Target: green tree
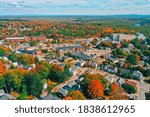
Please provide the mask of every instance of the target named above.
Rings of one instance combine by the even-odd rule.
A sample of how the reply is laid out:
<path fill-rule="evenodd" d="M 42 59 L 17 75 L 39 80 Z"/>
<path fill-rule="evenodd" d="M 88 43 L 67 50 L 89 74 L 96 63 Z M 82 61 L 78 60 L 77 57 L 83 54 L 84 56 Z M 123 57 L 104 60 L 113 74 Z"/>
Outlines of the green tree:
<path fill-rule="evenodd" d="M 64 67 L 64 68 L 58 65 L 54 65 L 51 69 L 50 74 L 49 76 L 51 80 L 58 82 L 63 82 L 67 79 L 72 76 L 72 74 L 67 66 Z"/>
<path fill-rule="evenodd" d="M 145 94 L 146 100 L 150 100 L 150 92 L 146 93 Z"/>
<path fill-rule="evenodd" d="M 112 84 L 110 84 L 107 89 L 106 89 L 104 93 L 105 93 L 106 96 L 110 95 L 112 91 Z"/>
<path fill-rule="evenodd" d="M 132 54 L 127 57 L 127 61 L 132 64 L 136 64 L 136 55 L 134 54 Z"/>
<path fill-rule="evenodd" d="M 33 58 L 35 59 L 35 63 L 39 63 L 39 61 L 38 57 Z"/>
<path fill-rule="evenodd" d="M 95 39 L 91 42 L 93 44 L 91 45 L 96 45 L 98 41 L 99 40 Z"/>
<path fill-rule="evenodd" d="M 144 81 L 150 84 L 150 77 L 149 77 L 144 80 Z"/>
<path fill-rule="evenodd" d="M 143 53 L 144 56 L 150 56 L 150 50 L 144 50 Z"/>
<path fill-rule="evenodd" d="M 30 46 L 36 46 L 38 43 L 38 41 L 31 40 L 29 43 Z"/>
<path fill-rule="evenodd" d="M 134 87 L 131 85 L 127 84 L 123 84 L 122 86 L 125 90 L 127 93 L 131 94 L 132 93 L 136 93 L 136 91 L 135 87 Z"/>
<path fill-rule="evenodd" d="M 132 43 L 136 48 L 138 45 L 138 39 L 134 39 L 132 42 Z"/>
<path fill-rule="evenodd" d="M 115 57 L 119 57 L 124 58 L 122 57 L 127 57 L 127 53 L 125 52 L 121 49 L 118 49 L 118 48 L 114 50 L 113 54 Z"/>
<path fill-rule="evenodd" d="M 40 97 L 40 95 L 42 92 L 43 88 L 43 84 L 41 79 L 38 73 L 36 72 L 29 72 L 26 76 L 25 74 L 24 81 L 24 82 L 26 86 L 27 93 L 28 95 L 32 95 L 36 97 Z"/>
<path fill-rule="evenodd" d="M 36 70 L 39 74 L 41 79 L 46 78 L 48 77 L 49 73 L 49 69 L 44 65 L 36 65 Z"/>
<path fill-rule="evenodd" d="M 144 72 L 144 76 L 149 77 L 150 75 L 150 69 L 148 69 Z"/>
<path fill-rule="evenodd" d="M 10 73 L 6 74 L 5 78 L 5 82 L 7 93 L 11 93 L 12 90 L 16 88 L 14 78 L 15 78 L 14 74 Z"/>
<path fill-rule="evenodd" d="M 0 89 L 4 88 L 5 86 L 5 80 L 1 74 L 0 76 Z"/>
<path fill-rule="evenodd" d="M 12 61 L 13 62 L 17 62 L 19 59 L 19 55 L 12 53 L 8 56 L 8 59 Z"/>
<path fill-rule="evenodd" d="M 0 56 L 4 56 L 5 54 L 5 50 L 0 50 Z"/>
<path fill-rule="evenodd" d="M 128 46 L 129 44 L 125 41 L 122 42 L 122 47 L 127 48 L 128 48 Z"/>

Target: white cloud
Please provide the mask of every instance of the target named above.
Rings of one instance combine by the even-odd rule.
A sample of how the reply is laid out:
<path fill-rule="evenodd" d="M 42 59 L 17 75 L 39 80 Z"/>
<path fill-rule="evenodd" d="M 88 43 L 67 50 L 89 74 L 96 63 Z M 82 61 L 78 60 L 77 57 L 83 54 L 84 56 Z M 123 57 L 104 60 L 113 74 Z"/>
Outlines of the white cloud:
<path fill-rule="evenodd" d="M 71 13 L 90 14 L 117 14 L 124 13 L 145 14 L 150 14 L 150 0 L 0 0 L 0 13 L 5 12 L 3 11 L 7 10 L 6 13 L 10 13 L 14 11 L 17 13 L 33 13 L 40 13 L 41 11 L 44 13 L 59 13 L 57 14 L 65 13 L 63 14 Z M 20 9 L 18 10 L 15 9 Z"/>

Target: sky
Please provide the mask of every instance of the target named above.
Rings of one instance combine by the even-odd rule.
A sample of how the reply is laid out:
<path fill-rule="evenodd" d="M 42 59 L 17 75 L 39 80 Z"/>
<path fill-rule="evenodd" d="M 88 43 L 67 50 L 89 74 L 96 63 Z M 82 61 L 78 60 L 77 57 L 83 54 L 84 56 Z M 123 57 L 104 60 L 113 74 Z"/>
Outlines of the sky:
<path fill-rule="evenodd" d="M 0 15 L 114 15 L 131 14 L 135 14 L 150 15 L 150 0 L 0 0 Z"/>

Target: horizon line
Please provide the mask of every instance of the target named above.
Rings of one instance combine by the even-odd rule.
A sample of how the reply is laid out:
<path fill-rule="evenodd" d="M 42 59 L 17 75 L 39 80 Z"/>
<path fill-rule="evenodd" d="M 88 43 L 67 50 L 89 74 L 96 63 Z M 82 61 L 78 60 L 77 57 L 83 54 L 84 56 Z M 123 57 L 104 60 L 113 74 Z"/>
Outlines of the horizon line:
<path fill-rule="evenodd" d="M 137 16 L 135 15 L 139 16 L 137 15 L 144 16 L 149 16 L 150 14 L 0 14 L 0 16 L 120 16 L 124 15 L 122 16 L 132 15 L 135 16 L 133 15 Z"/>

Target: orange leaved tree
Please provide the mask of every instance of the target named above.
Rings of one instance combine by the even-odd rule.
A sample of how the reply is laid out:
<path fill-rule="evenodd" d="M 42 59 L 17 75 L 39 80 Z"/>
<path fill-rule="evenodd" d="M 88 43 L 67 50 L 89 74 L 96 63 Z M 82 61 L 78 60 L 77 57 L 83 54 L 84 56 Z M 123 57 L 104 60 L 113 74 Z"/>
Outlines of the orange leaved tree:
<path fill-rule="evenodd" d="M 87 88 L 87 93 L 90 99 L 91 98 L 96 98 L 101 99 L 104 95 L 104 89 L 102 83 L 98 80 L 92 80 L 89 84 Z"/>
<path fill-rule="evenodd" d="M 112 95 L 113 95 L 117 93 L 119 87 L 117 83 L 113 83 L 112 86 L 111 96 Z"/>
<path fill-rule="evenodd" d="M 4 66 L 2 62 L 0 62 L 0 73 L 1 73 L 5 70 Z"/>

